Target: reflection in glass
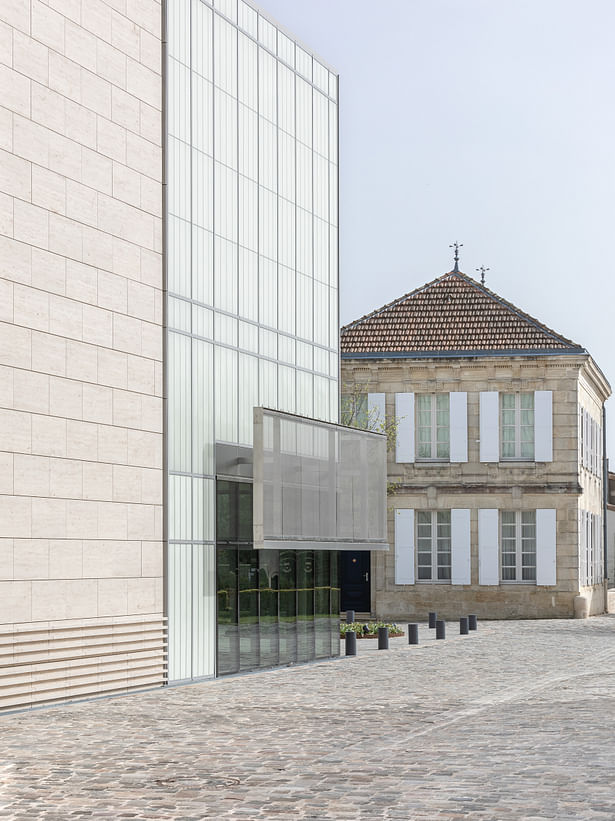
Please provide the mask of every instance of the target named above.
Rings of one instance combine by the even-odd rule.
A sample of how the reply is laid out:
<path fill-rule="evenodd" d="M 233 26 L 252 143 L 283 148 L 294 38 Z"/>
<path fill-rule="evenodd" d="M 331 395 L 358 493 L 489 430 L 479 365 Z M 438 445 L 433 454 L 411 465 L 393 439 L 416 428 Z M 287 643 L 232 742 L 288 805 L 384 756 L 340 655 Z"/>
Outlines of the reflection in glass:
<path fill-rule="evenodd" d="M 310 660 L 339 654 L 339 609 L 338 554 L 330 551 L 300 551 L 254 550 L 252 546 L 252 484 L 218 480 L 217 485 L 217 569 L 218 675 L 246 670 Z"/>
<path fill-rule="evenodd" d="M 240 670 L 247 670 L 254 669 L 260 666 L 259 638 L 259 616 L 258 607 L 259 603 L 258 576 L 258 552 L 252 549 L 240 550 L 238 554 L 239 560 L 238 572 L 239 582 L 239 619 L 240 655 L 239 662 Z"/>
<path fill-rule="evenodd" d="M 236 546 L 222 547 L 218 545 L 216 558 L 217 570 L 217 615 L 218 633 L 217 642 L 218 664 L 218 674 L 227 674 L 239 671 L 238 601 L 237 570 L 238 552 Z"/>
<path fill-rule="evenodd" d="M 279 574 L 279 612 L 280 616 L 279 625 L 279 664 L 296 662 L 297 654 L 296 615 L 296 551 L 280 551 Z"/>
<path fill-rule="evenodd" d="M 339 565 L 339 552 L 332 552 L 330 555 L 330 572 L 331 584 L 330 607 L 330 628 L 331 647 L 330 654 L 333 656 L 339 655 L 340 651 L 339 634 L 339 616 L 341 603 L 340 598 Z"/>
<path fill-rule="evenodd" d="M 297 551 L 297 661 L 307 661 L 315 657 L 314 634 L 314 555 L 313 551 Z"/>
<path fill-rule="evenodd" d="M 332 557 L 335 561 L 336 555 L 325 551 L 315 551 L 314 556 L 315 565 L 314 584 L 315 635 L 315 657 L 326 657 L 330 655 L 331 647 L 330 603 L 331 583 L 330 563 Z"/>
<path fill-rule="evenodd" d="M 278 642 L 279 638 L 278 617 L 278 592 L 280 552 L 276 550 L 259 551 L 259 596 L 260 658 L 260 666 L 265 667 L 275 666 L 279 663 Z"/>

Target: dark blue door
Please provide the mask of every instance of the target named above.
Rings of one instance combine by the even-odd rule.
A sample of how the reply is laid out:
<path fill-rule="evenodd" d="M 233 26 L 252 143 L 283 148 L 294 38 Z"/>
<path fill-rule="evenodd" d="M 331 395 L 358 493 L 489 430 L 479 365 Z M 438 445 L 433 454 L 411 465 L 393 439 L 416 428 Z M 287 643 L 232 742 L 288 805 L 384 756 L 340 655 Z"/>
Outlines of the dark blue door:
<path fill-rule="evenodd" d="M 340 558 L 341 611 L 354 610 L 358 613 L 369 613 L 371 609 L 370 564 L 370 551 L 340 551 Z"/>

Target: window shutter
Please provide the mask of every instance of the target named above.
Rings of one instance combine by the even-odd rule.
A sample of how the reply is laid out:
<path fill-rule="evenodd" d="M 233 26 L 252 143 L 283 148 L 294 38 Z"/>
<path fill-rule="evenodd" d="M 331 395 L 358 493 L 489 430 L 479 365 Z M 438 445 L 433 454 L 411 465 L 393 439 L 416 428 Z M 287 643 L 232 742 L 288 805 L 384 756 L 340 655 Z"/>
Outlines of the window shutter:
<path fill-rule="evenodd" d="M 499 395 L 497 391 L 480 392 L 480 462 L 495 462 L 499 461 Z"/>
<path fill-rule="evenodd" d="M 395 411 L 397 427 L 396 432 L 396 463 L 410 463 L 414 462 L 415 454 L 415 440 L 414 431 L 415 427 L 414 416 L 414 393 L 397 393 L 395 396 Z"/>
<path fill-rule="evenodd" d="M 553 428 L 552 421 L 553 417 L 552 406 L 552 391 L 536 391 L 534 395 L 534 414 L 535 436 L 535 461 L 540 462 L 549 462 L 553 461 Z"/>
<path fill-rule="evenodd" d="M 461 585 L 471 585 L 470 520 L 470 509 L 452 509 L 451 512 L 452 584 Z"/>
<path fill-rule="evenodd" d="M 592 451 L 592 460 L 591 467 L 592 473 L 596 473 L 596 424 L 593 419 L 590 419 L 589 422 L 591 429 Z"/>
<path fill-rule="evenodd" d="M 395 514 L 395 584 L 415 584 L 414 563 L 414 509 L 396 509 Z"/>
<path fill-rule="evenodd" d="M 583 446 L 582 423 L 582 410 L 579 406 L 578 413 L 578 457 L 580 465 L 582 465 L 583 459 Z"/>
<path fill-rule="evenodd" d="M 467 392 L 451 392 L 449 396 L 450 398 L 450 462 L 468 462 L 468 456 L 467 404 Z"/>
<path fill-rule="evenodd" d="M 590 457 L 589 466 L 590 472 L 594 473 L 595 449 L 594 422 L 592 418 L 589 417 L 589 430 L 590 452 Z"/>
<path fill-rule="evenodd" d="M 370 429 L 379 432 L 384 432 L 382 427 L 385 423 L 385 393 L 368 393 L 368 416 Z"/>
<path fill-rule="evenodd" d="M 497 509 L 479 509 L 478 514 L 479 546 L 479 585 L 499 585 L 499 514 Z"/>
<path fill-rule="evenodd" d="M 578 510 L 578 531 L 579 535 L 578 539 L 579 543 L 579 582 L 580 586 L 585 586 L 586 548 L 584 534 L 584 521 L 583 510 Z"/>
<path fill-rule="evenodd" d="M 536 513 L 536 584 L 541 585 L 556 585 L 556 509 L 538 509 Z"/>

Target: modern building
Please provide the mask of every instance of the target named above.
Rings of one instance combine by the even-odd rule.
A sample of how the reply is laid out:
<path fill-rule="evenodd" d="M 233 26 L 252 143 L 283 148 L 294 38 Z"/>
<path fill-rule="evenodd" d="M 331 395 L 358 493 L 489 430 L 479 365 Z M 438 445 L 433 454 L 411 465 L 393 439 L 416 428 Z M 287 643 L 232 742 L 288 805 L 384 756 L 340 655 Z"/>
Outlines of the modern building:
<path fill-rule="evenodd" d="M 606 602 L 604 546 L 604 405 L 611 389 L 590 354 L 458 270 L 452 271 L 344 327 L 341 334 L 342 392 L 352 399 L 373 426 L 385 419 L 396 426 L 395 446 L 389 454 L 389 536 L 396 549 L 389 554 L 357 552 L 355 567 L 363 565 L 369 572 L 362 577 L 346 567 L 342 581 L 342 603 L 368 609 L 382 619 L 424 618 L 431 609 L 450 619 L 472 612 L 484 618 L 569 617 L 586 608 L 589 614 L 605 612 Z"/>
<path fill-rule="evenodd" d="M 337 551 L 350 543 L 385 543 L 383 503 L 372 486 L 359 487 L 381 511 L 382 532 L 368 536 L 348 529 L 343 506 L 350 474 L 343 454 L 361 452 L 378 464 L 382 437 L 363 437 L 351 447 L 338 422 L 338 78 L 335 71 L 249 3 L 238 0 L 142 0 L 129 4 L 99 0 L 11 1 L 0 4 L 0 400 L 0 708 L 8 709 L 128 690 L 339 653 Z M 273 409 L 256 412 L 260 451 L 253 449 L 255 407 Z M 251 514 L 255 503 L 260 529 L 256 548 Z M 280 498 L 291 515 L 278 517 Z"/>

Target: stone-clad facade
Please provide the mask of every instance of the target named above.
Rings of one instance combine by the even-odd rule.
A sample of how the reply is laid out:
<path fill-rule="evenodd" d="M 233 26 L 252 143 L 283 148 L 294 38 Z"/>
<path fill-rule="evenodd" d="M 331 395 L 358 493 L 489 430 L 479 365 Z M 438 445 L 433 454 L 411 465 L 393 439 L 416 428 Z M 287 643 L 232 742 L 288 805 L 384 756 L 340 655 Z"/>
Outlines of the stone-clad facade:
<path fill-rule="evenodd" d="M 499 349 L 480 349 L 482 329 L 494 326 L 489 304 L 498 299 L 497 312 L 514 308 L 461 273 L 453 272 L 420 290 L 420 301 L 412 293 L 391 307 L 401 320 L 396 319 L 388 306 L 342 330 L 342 391 L 368 394 L 372 426 L 384 409 L 388 419 L 397 419 L 396 446 L 389 455 L 389 529 L 390 553 L 372 555 L 371 608 L 379 618 L 423 618 L 430 609 L 449 619 L 473 611 L 483 618 L 566 617 L 575 613 L 575 597 L 584 596 L 590 614 L 605 611 L 602 541 L 602 407 L 611 389 L 586 351 L 541 326 L 552 349 L 525 348 L 524 327 L 532 319 L 517 311 Z M 386 351 L 387 340 L 399 337 L 404 323 L 429 344 L 434 306 L 424 309 L 425 290 L 438 291 L 449 287 L 440 306 L 441 335 L 450 345 L 449 325 L 475 323 L 475 338 L 464 343 L 473 350 Z M 420 409 L 440 395 L 445 407 L 438 435 L 444 449 L 425 457 Z M 529 404 L 516 418 L 526 422 L 527 454 L 507 459 L 506 403 L 515 401 Z"/>
<path fill-rule="evenodd" d="M 608 471 L 608 478 L 607 507 L 607 558 L 608 566 L 609 588 L 615 588 L 615 473 Z"/>
<path fill-rule="evenodd" d="M 4 0 L 0 5 L 0 424 L 0 708 L 23 708 L 34 704 L 158 684 L 164 681 L 163 559 L 162 534 L 163 400 L 162 347 L 162 135 L 161 8 L 159 0 Z"/>

